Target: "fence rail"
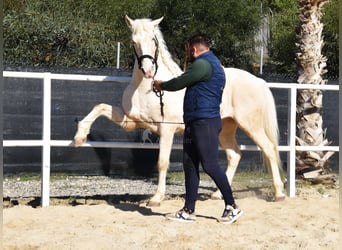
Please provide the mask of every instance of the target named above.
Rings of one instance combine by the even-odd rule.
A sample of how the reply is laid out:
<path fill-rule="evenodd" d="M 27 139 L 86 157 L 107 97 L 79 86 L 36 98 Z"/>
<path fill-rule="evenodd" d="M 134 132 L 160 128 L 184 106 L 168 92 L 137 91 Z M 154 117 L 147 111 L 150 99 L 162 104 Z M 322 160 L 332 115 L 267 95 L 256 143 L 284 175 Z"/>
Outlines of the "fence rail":
<path fill-rule="evenodd" d="M 131 77 L 113 76 L 101 76 L 89 75 L 67 74 L 55 74 L 47 72 L 42 73 L 32 72 L 22 72 L 4 71 L 2 76 L 10 78 L 26 78 L 43 79 L 43 123 L 42 140 L 3 140 L 3 147 L 42 147 L 42 162 L 41 185 L 41 203 L 42 207 L 49 206 L 50 158 L 51 147 L 71 147 L 73 142 L 70 140 L 51 140 L 51 88 L 52 80 L 92 81 L 93 82 L 109 82 L 126 83 L 130 81 Z M 295 197 L 295 155 L 296 151 L 339 151 L 339 146 L 295 146 L 296 120 L 296 97 L 297 89 L 319 89 L 324 90 L 339 91 L 339 85 L 317 85 L 307 84 L 285 83 L 277 83 L 271 82 L 266 84 L 271 88 L 280 88 L 289 90 L 289 105 L 288 141 L 288 145 L 280 145 L 278 150 L 288 152 L 287 181 L 287 192 L 289 197 Z M 159 148 L 158 144 L 145 144 L 130 142 L 107 142 L 91 141 L 82 145 L 82 147 L 124 148 Z M 254 145 L 240 145 L 240 149 L 246 151 L 259 151 L 260 149 Z M 172 149 L 181 149 L 183 145 L 174 144 Z"/>

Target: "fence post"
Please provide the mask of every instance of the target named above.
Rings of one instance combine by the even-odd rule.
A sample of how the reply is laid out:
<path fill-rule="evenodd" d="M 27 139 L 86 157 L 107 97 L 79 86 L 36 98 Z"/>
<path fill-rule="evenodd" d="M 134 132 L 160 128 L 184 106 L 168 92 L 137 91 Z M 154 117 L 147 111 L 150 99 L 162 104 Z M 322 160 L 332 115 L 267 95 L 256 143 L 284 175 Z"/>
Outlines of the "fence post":
<path fill-rule="evenodd" d="M 117 45 L 117 63 L 116 68 L 119 69 L 120 67 L 120 42 L 118 42 Z"/>
<path fill-rule="evenodd" d="M 43 140 L 42 155 L 42 162 L 41 185 L 41 207 L 49 206 L 49 191 L 50 173 L 50 169 L 51 135 L 51 73 L 45 73 L 43 83 L 43 129 L 42 134 Z"/>
<path fill-rule="evenodd" d="M 289 148 L 287 163 L 287 192 L 289 197 L 295 197 L 296 188 L 295 183 L 295 171 L 296 163 L 295 159 L 296 153 L 295 139 L 296 135 L 296 106 L 297 90 L 295 86 L 292 86 L 289 90 L 289 104 L 290 108 L 288 110 L 288 118 L 289 122 L 288 127 L 288 143 L 290 150 Z"/>

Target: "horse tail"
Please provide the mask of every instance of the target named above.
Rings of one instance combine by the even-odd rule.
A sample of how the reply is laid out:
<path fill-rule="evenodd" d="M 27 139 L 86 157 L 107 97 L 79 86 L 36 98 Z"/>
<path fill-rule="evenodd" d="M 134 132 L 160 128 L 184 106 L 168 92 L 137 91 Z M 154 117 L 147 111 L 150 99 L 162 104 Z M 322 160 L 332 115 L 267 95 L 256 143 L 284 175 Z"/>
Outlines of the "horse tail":
<path fill-rule="evenodd" d="M 264 113 L 263 111 L 264 117 L 263 116 L 264 122 L 264 129 L 267 136 L 271 142 L 274 148 L 276 155 L 275 155 L 277 163 L 279 168 L 281 168 L 281 164 L 278 146 L 279 144 L 279 132 L 277 116 L 275 101 L 272 93 L 270 89 L 266 86 L 265 87 L 265 92 Z M 269 170 L 270 168 L 270 163 L 268 159 L 264 154 L 263 160 L 267 159 L 265 162 L 265 164 Z"/>

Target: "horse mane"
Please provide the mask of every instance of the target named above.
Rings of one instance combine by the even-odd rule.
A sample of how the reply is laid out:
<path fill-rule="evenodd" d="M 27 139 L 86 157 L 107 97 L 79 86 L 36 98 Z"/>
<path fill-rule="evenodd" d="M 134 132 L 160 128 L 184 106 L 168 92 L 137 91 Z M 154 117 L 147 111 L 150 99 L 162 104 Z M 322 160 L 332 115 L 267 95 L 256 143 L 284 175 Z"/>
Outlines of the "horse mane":
<path fill-rule="evenodd" d="M 160 55 L 163 62 L 171 72 L 174 76 L 178 76 L 183 73 L 178 64 L 173 60 L 172 56 L 168 50 L 168 48 L 162 34 L 162 33 L 158 26 L 155 30 L 155 35 L 158 40 L 159 44 L 159 55 Z"/>

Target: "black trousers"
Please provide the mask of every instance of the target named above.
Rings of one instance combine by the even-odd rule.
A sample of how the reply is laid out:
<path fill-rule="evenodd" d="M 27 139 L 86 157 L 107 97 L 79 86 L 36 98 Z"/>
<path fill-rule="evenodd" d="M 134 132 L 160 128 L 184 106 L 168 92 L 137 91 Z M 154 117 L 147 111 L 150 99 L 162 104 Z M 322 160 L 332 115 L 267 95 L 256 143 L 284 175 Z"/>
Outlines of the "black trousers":
<path fill-rule="evenodd" d="M 222 194 L 224 199 L 225 205 L 232 205 L 235 203 L 230 185 L 224 171 L 219 165 L 218 161 L 219 143 L 219 134 L 222 128 L 221 117 L 216 118 L 206 119 L 200 119 L 189 122 L 185 125 L 185 128 L 183 142 L 183 165 L 185 176 L 186 199 L 184 207 L 193 211 L 195 210 L 195 205 L 197 198 L 200 178 L 199 173 L 199 165 L 200 163 L 205 173 L 207 173 L 213 180 Z"/>

